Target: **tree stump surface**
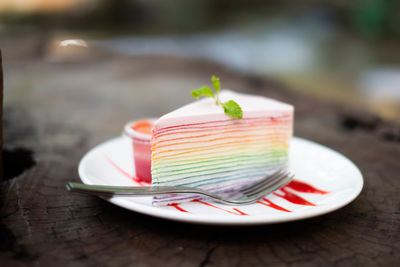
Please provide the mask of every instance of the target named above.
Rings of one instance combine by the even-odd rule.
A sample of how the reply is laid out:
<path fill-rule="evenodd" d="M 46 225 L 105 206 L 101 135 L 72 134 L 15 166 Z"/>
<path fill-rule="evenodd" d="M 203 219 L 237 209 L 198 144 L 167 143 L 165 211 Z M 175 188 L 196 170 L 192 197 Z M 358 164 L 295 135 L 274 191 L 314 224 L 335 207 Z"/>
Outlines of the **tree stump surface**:
<path fill-rule="evenodd" d="M 296 93 L 277 83 L 264 78 L 243 75 L 208 62 L 162 57 L 145 57 L 117 58 L 107 55 L 98 58 L 64 63 L 33 59 L 7 60 L 3 63 L 5 81 L 4 134 L 4 179 L 1 183 L 0 234 L 0 266 L 299 266 L 400 266 L 400 127 L 370 115 L 362 109 L 340 105 Z M 78 181 L 77 166 L 82 156 L 95 145 L 120 134 L 125 122 L 144 117 L 157 117 L 192 100 L 189 91 L 208 82 L 212 74 L 220 76 L 224 87 L 278 99 L 295 105 L 295 135 L 326 145 L 350 158 L 362 171 L 365 184 L 359 197 L 344 208 L 319 217 L 288 223 L 247 227 L 219 227 L 179 223 L 143 215 L 117 207 L 97 197 L 68 193 L 65 188 L 67 181 Z"/>

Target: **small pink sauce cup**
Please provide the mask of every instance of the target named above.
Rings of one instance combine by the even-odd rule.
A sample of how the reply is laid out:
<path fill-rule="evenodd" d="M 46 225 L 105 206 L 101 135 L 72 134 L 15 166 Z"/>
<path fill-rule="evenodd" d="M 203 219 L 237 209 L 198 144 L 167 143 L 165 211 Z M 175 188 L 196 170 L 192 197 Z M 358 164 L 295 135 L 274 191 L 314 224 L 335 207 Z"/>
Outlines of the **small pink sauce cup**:
<path fill-rule="evenodd" d="M 151 141 L 153 124 L 155 120 L 153 119 L 144 119 L 127 123 L 125 126 L 125 135 L 132 139 L 133 150 L 133 154 L 134 162 L 136 173 L 136 177 L 141 180 L 145 182 L 151 183 Z"/>

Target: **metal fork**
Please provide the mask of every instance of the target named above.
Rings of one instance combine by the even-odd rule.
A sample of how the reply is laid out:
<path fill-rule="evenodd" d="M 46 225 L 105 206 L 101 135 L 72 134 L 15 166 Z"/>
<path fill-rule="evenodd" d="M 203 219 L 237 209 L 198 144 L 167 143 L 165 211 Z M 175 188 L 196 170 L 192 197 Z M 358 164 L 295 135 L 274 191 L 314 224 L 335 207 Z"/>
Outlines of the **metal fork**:
<path fill-rule="evenodd" d="M 205 196 L 217 202 L 229 205 L 244 205 L 253 203 L 272 192 L 289 183 L 293 179 L 294 175 L 285 170 L 280 170 L 270 175 L 265 177 L 259 181 L 233 192 L 217 194 L 200 189 L 191 187 L 177 186 L 146 186 L 148 187 L 139 186 L 135 187 L 119 186 L 88 185 L 86 184 L 70 182 L 66 185 L 67 191 L 90 194 L 99 196 L 110 197 L 115 195 L 132 196 L 148 196 L 172 194 L 192 194 Z"/>

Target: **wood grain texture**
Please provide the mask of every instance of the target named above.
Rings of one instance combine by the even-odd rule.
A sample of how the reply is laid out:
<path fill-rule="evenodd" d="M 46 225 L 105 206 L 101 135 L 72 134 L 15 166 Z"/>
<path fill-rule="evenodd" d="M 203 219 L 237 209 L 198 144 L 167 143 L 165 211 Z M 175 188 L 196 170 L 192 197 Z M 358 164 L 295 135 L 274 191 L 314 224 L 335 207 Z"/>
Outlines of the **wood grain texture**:
<path fill-rule="evenodd" d="M 102 57 L 102 59 L 69 64 L 51 63 L 38 60 L 7 63 L 6 104 L 4 118 L 4 137 L 5 149 L 23 148 L 33 151 L 36 164 L 18 176 L 1 183 L 0 265 L 5 266 L 306 266 L 398 266 L 400 262 L 400 163 L 400 141 L 396 138 L 385 138 L 377 133 L 381 127 L 396 133 L 399 126 L 379 120 L 374 127 L 364 127 L 363 121 L 368 120 L 362 110 L 357 110 L 306 96 L 295 94 L 277 83 L 261 78 L 242 75 L 210 63 L 170 58 L 126 58 Z M 295 134 L 331 147 L 347 156 L 358 165 L 364 175 L 365 186 L 360 196 L 349 205 L 335 212 L 319 217 L 301 221 L 281 224 L 251 227 L 213 227 L 178 223 L 149 217 L 122 209 L 95 197 L 67 193 L 64 186 L 67 181 L 78 181 L 77 165 L 83 154 L 96 144 L 120 134 L 122 125 L 127 121 L 138 118 L 158 116 L 192 100 L 188 90 L 199 86 L 208 81 L 211 74 L 219 75 L 224 87 L 267 96 L 291 103 L 296 107 Z M 349 115 L 354 126 L 349 126 Z"/>

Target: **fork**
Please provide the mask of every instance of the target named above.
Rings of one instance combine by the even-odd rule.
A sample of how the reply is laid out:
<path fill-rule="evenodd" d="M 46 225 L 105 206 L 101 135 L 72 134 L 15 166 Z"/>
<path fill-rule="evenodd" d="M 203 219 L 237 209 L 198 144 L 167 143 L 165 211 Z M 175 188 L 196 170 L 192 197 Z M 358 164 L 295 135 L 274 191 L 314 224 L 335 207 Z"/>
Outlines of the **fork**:
<path fill-rule="evenodd" d="M 89 185 L 80 183 L 69 182 L 66 186 L 68 191 L 95 195 L 109 197 L 116 195 L 131 196 L 140 196 L 174 194 L 190 194 L 201 195 L 223 204 L 232 205 L 245 205 L 253 203 L 272 192 L 289 183 L 293 179 L 294 175 L 285 170 L 279 170 L 250 185 L 235 191 L 227 193 L 221 193 L 217 194 L 201 189 L 191 187 L 179 186 L 149 186 L 145 187 L 141 186 L 132 187 L 124 186 Z"/>

